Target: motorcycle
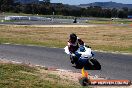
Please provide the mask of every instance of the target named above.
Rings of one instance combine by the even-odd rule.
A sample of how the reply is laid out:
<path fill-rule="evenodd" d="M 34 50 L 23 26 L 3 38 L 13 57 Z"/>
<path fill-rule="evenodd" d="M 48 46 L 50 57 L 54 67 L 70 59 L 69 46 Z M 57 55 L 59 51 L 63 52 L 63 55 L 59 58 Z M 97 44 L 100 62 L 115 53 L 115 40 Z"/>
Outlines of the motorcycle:
<path fill-rule="evenodd" d="M 80 45 L 78 49 L 74 54 L 69 52 L 68 46 L 67 45 L 64 49 L 66 54 L 68 54 L 70 57 L 71 62 L 73 65 L 74 63 L 76 68 L 80 68 L 85 67 L 85 69 L 96 70 L 100 70 L 101 68 L 101 66 L 99 62 L 94 58 L 94 54 L 89 46 L 84 46 Z"/>

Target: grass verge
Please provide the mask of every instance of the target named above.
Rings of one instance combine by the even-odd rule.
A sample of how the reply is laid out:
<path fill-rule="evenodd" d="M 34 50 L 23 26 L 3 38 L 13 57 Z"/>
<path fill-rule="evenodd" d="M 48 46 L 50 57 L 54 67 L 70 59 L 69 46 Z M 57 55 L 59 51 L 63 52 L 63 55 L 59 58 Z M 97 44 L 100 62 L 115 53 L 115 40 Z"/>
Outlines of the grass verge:
<path fill-rule="evenodd" d="M 42 69 L 43 68 L 39 69 L 38 67 L 31 67 L 27 65 L 23 65 L 19 64 L 18 66 L 18 64 L 0 63 L 0 88 L 83 88 L 77 84 L 77 86 L 75 83 L 68 80 L 63 79 L 58 76 L 58 75 L 54 74 L 53 75 L 50 71 Z"/>

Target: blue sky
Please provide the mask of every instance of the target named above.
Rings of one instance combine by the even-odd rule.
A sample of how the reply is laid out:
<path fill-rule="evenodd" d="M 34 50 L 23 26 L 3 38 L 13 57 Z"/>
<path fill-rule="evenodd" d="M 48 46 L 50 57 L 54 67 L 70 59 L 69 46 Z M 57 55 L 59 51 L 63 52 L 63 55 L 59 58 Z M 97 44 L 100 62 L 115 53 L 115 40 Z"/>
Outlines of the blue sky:
<path fill-rule="evenodd" d="M 51 0 L 52 3 L 60 3 L 73 5 L 86 4 L 94 2 L 106 2 L 111 1 L 121 3 L 128 4 L 132 4 L 132 0 Z"/>

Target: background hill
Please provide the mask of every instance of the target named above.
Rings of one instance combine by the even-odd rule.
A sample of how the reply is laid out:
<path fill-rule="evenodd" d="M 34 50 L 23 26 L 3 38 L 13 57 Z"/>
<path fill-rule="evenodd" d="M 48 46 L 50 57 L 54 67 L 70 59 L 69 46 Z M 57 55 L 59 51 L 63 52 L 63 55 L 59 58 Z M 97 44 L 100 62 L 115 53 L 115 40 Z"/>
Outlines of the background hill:
<path fill-rule="evenodd" d="M 115 8 L 120 9 L 124 7 L 126 7 L 130 9 L 132 9 L 132 4 L 128 4 L 118 3 L 110 1 L 111 2 L 97 2 L 86 4 L 80 4 L 79 7 L 86 8 L 86 7 L 95 6 L 99 6 L 103 8 Z"/>

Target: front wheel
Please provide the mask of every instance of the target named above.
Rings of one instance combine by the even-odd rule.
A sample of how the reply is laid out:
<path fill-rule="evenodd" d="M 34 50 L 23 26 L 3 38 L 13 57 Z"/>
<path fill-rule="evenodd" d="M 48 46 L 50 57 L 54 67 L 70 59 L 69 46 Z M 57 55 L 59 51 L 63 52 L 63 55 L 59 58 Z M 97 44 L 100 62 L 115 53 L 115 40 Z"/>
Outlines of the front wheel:
<path fill-rule="evenodd" d="M 93 63 L 92 64 L 94 69 L 97 70 L 101 70 L 101 66 L 100 63 L 95 59 L 93 58 L 89 60 Z"/>

